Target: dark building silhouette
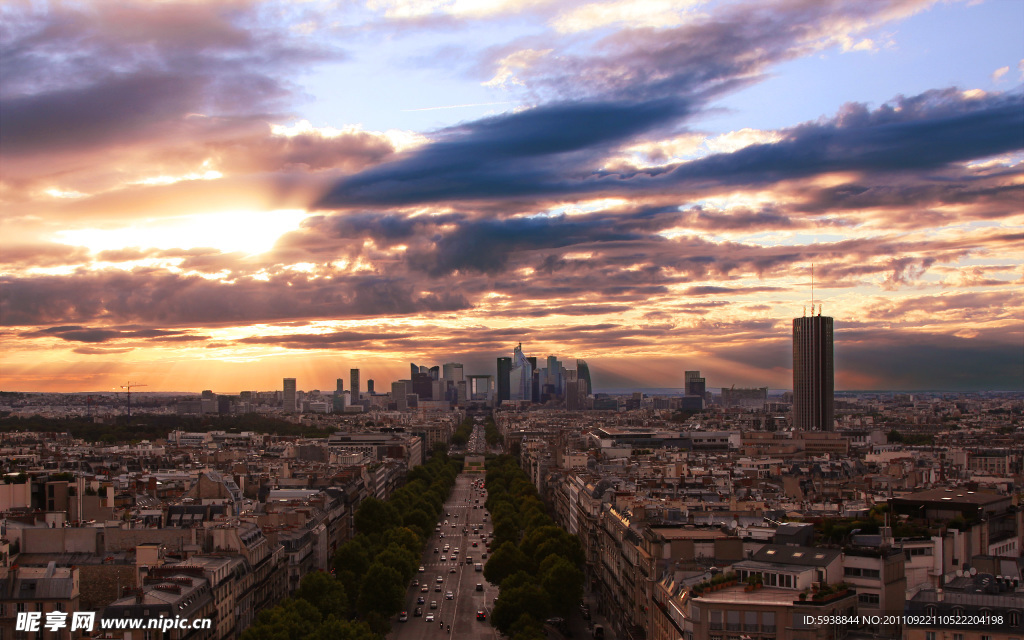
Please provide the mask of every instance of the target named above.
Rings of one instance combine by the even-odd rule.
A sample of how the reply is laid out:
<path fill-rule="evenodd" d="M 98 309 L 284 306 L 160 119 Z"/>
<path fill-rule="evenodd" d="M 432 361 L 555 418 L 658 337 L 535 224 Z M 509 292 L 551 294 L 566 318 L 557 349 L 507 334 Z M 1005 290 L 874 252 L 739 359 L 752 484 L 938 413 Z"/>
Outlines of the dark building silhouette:
<path fill-rule="evenodd" d="M 510 375 L 512 367 L 512 359 L 509 357 L 497 357 L 497 404 L 510 399 Z"/>
<path fill-rule="evenodd" d="M 834 374 L 833 351 L 833 318 L 820 315 L 793 319 L 793 416 L 795 429 L 832 431 L 834 423 Z"/>
<path fill-rule="evenodd" d="M 591 378 L 589 367 L 585 360 L 581 359 L 577 359 L 577 378 L 586 381 L 586 395 L 592 395 L 593 393 Z"/>

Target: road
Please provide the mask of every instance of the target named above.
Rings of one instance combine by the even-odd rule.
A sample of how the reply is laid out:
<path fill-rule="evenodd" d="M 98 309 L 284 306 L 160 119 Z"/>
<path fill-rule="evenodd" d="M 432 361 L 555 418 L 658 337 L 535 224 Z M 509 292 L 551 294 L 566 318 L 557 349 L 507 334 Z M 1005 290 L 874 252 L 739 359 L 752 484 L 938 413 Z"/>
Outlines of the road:
<path fill-rule="evenodd" d="M 394 640 L 437 640 L 441 638 L 472 638 L 478 640 L 494 640 L 499 636 L 487 620 L 477 621 L 476 612 L 482 608 L 489 618 L 498 589 L 483 578 L 483 573 L 475 570 L 475 564 L 486 562 L 481 556 L 487 549 L 481 540 L 480 532 L 491 538 L 491 525 L 483 505 L 486 494 L 473 488 L 474 481 L 483 482 L 483 475 L 460 474 L 444 508 L 439 522 L 440 532 L 435 532 L 428 542 L 421 563 L 424 570 L 417 574 L 418 585 L 410 587 L 406 595 L 407 623 L 395 622 L 388 637 Z M 479 424 L 472 435 L 482 441 L 483 429 Z M 431 623 L 425 621 L 428 613 L 434 613 L 435 621 Z M 452 626 L 450 636 L 439 622 Z M 413 616 L 417 607 L 422 609 L 423 617 Z M 417 598 L 423 596 L 425 604 L 417 605 Z M 448 591 L 454 592 L 450 601 L 445 596 Z M 437 609 L 429 608 L 432 601 L 437 603 Z M 477 584 L 482 584 L 483 591 L 476 591 Z M 452 551 L 456 548 L 460 550 L 453 558 Z M 421 591 L 423 585 L 427 586 L 428 592 Z M 473 530 L 474 525 L 480 529 L 476 534 Z M 467 556 L 472 557 L 472 562 L 467 564 Z M 448 552 L 443 551 L 446 544 L 450 547 Z"/>

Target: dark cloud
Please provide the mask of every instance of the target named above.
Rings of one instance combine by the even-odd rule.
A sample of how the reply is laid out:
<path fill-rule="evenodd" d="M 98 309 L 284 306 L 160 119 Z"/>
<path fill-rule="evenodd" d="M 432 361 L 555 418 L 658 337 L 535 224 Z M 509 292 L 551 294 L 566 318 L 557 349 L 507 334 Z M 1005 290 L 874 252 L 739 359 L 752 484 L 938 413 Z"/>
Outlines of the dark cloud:
<path fill-rule="evenodd" d="M 958 90 L 946 89 L 898 99 L 873 111 L 861 104 L 848 104 L 830 121 L 807 123 L 783 132 L 781 141 L 749 146 L 734 152 L 718 154 L 672 167 L 626 172 L 597 171 L 611 142 L 619 142 L 682 118 L 688 111 L 665 100 L 648 103 L 629 102 L 563 103 L 481 120 L 449 132 L 441 140 L 403 158 L 342 180 L 322 197 L 317 206 L 390 205 L 500 198 L 592 196 L 674 192 L 687 193 L 717 185 L 761 185 L 833 172 L 858 171 L 882 175 L 937 169 L 956 163 L 1024 148 L 1024 136 L 1006 133 L 1024 131 L 1024 94 L 1016 93 L 967 98 Z M 764 212 L 739 223 L 777 223 L 785 219 Z M 609 123 L 624 117 L 629 125 Z"/>
<path fill-rule="evenodd" d="M 66 322 L 133 322 L 196 326 L 200 323 L 254 322 L 300 318 L 335 318 L 409 314 L 423 312 L 451 311 L 468 308 L 470 303 L 460 294 L 444 291 L 416 291 L 411 283 L 377 276 L 356 276 L 331 280 L 314 280 L 293 276 L 279 276 L 268 281 L 250 280 L 228 283 L 161 272 L 100 272 L 61 277 L 49 276 L 22 278 L 0 277 L 0 320 L 7 326 L 26 326 Z"/>
<path fill-rule="evenodd" d="M 184 335 L 177 331 L 151 328 L 143 329 L 124 330 L 116 328 L 105 328 L 69 325 L 64 325 L 45 328 L 21 333 L 19 337 L 28 338 L 51 336 L 67 341 L 91 343 L 101 343 L 114 340 L 138 338 L 151 339 L 159 341 L 189 341 L 206 339 L 206 336 Z"/>
<path fill-rule="evenodd" d="M 709 285 L 690 287 L 683 291 L 683 295 L 692 296 L 717 295 L 726 294 L 748 294 L 768 292 L 786 291 L 788 289 L 781 287 L 766 286 L 752 287 L 730 287 Z"/>
<path fill-rule="evenodd" d="M 587 167 L 587 153 L 607 152 L 611 145 L 624 142 L 641 133 L 667 125 L 687 113 L 686 107 L 678 101 L 664 99 L 647 102 L 588 102 L 548 104 L 517 113 L 487 118 L 441 132 L 438 140 L 395 161 L 342 180 L 323 196 L 316 206 L 323 208 L 345 207 L 362 204 L 394 205 L 452 200 L 469 200 L 516 197 L 527 194 L 556 193 L 565 190 L 550 183 L 551 178 L 573 173 L 575 179 L 585 182 L 593 170 Z"/>
<path fill-rule="evenodd" d="M 679 166 L 667 173 L 672 182 L 708 180 L 729 184 L 739 183 L 754 185 L 839 171 L 862 171 L 882 174 L 936 169 L 954 163 L 1024 149 L 1024 93 L 995 95 L 978 98 L 966 98 L 956 89 L 928 91 L 914 97 L 901 97 L 873 111 L 862 104 L 846 104 L 836 118 L 824 123 L 808 123 L 788 130 L 780 142 L 749 146 L 729 154 L 719 154 Z M 1007 131 L 1017 131 L 1018 135 L 1007 135 Z"/>
<path fill-rule="evenodd" d="M 313 42 L 290 37 L 287 29 L 263 29 L 256 11 L 240 2 L 210 5 L 147 3 L 100 3 L 91 7 L 62 5 L 34 12 L 29 7 L 5 13 L 8 24 L 0 52 L 5 79 L 0 101 L 0 148 L 4 155 L 44 154 L 65 150 L 88 149 L 131 143 L 143 134 L 150 145 L 155 139 L 233 129 L 240 118 L 256 121 L 283 104 L 281 100 L 293 92 L 284 75 L 294 66 L 339 55 Z"/>
<path fill-rule="evenodd" d="M 81 263 L 88 261 L 90 254 L 86 248 L 53 243 L 38 243 L 34 244 L 21 244 L 5 245 L 0 248 L 0 263 L 11 265 L 30 265 L 40 267 L 48 267 Z"/>

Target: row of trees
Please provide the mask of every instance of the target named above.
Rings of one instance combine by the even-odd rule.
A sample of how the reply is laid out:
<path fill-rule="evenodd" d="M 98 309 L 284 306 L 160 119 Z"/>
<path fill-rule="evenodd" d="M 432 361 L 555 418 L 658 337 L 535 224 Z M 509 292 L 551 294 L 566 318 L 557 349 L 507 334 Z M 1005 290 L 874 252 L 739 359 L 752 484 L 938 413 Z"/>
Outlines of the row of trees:
<path fill-rule="evenodd" d="M 467 416 L 456 429 L 451 439 L 452 444 L 461 447 L 465 446 L 472 434 L 474 426 L 474 421 L 472 416 Z"/>
<path fill-rule="evenodd" d="M 404 608 L 407 585 L 417 571 L 424 545 L 435 527 L 459 471 L 458 464 L 447 457 L 442 446 L 428 462 L 409 471 L 406 484 L 385 501 L 372 497 L 362 500 L 354 515 L 355 536 L 338 547 L 333 557 L 331 574 L 314 572 L 305 576 L 295 594 L 274 608 L 261 612 L 255 624 L 243 634 L 242 640 L 287 640 L 340 638 L 344 640 L 376 640 L 388 632 L 394 615 Z"/>
<path fill-rule="evenodd" d="M 491 516 L 494 529 L 492 546 L 495 550 L 484 568 L 484 575 L 489 582 L 500 585 L 500 596 L 491 614 L 491 624 L 514 640 L 540 640 L 544 638 L 543 623 L 550 615 L 567 616 L 582 596 L 584 575 L 580 569 L 584 561 L 583 551 L 578 538 L 556 525 L 548 515 L 532 483 L 511 456 L 501 455 L 489 464 L 486 480 L 488 495 L 486 506 Z"/>
<path fill-rule="evenodd" d="M 501 441 L 500 433 L 492 417 L 489 416 L 485 424 L 485 439 L 488 446 L 493 447 L 498 445 Z"/>

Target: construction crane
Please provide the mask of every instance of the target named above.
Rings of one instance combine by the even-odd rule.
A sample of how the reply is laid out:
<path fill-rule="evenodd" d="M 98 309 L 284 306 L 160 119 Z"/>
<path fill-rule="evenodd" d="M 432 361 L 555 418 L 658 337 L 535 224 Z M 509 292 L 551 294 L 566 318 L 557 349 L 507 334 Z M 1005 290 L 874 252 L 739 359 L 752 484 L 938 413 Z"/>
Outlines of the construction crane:
<path fill-rule="evenodd" d="M 130 397 L 131 389 L 134 387 L 142 387 L 149 386 L 145 384 L 131 383 L 130 381 L 125 385 L 121 385 L 120 388 L 127 390 L 127 416 L 130 422 L 131 412 Z"/>

